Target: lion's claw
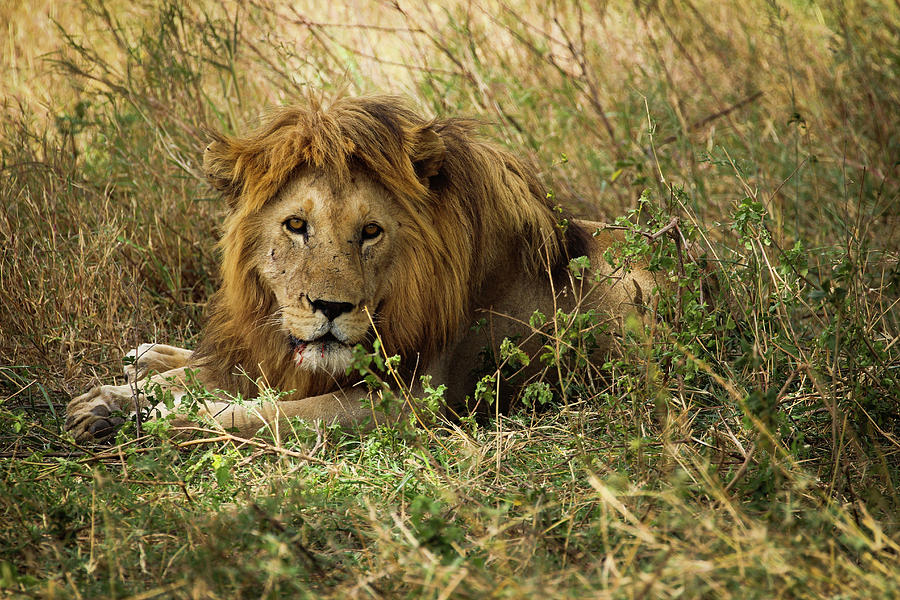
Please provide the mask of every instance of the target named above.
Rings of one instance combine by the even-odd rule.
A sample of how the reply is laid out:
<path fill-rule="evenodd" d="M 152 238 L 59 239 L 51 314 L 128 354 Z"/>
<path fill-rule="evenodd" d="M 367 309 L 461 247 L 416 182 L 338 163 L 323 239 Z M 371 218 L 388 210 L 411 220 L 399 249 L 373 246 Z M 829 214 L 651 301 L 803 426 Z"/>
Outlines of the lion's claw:
<path fill-rule="evenodd" d="M 98 441 L 109 437 L 126 422 L 119 412 L 123 409 L 127 412 L 147 404 L 143 392 L 144 384 L 135 385 L 154 372 L 161 373 L 186 366 L 192 354 L 189 350 L 161 344 L 150 343 L 140 345 L 125 356 L 132 359 L 125 367 L 126 385 L 119 386 L 105 385 L 96 387 L 72 400 L 66 408 L 67 415 L 65 427 L 78 442 Z"/>
<path fill-rule="evenodd" d="M 66 430 L 70 432 L 76 440 L 80 442 L 99 441 L 109 437 L 125 422 L 124 418 L 115 414 L 130 399 L 132 391 L 129 386 L 98 386 L 71 401 L 67 407 Z"/>

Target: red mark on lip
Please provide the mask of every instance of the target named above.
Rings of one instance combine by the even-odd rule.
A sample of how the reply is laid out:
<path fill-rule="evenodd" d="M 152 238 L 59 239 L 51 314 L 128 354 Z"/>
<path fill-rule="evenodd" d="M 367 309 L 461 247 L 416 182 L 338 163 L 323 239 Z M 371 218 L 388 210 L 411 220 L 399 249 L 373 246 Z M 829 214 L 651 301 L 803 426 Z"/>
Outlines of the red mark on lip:
<path fill-rule="evenodd" d="M 298 366 L 302 365 L 304 358 L 303 353 L 307 347 L 307 343 L 301 343 L 295 351 L 294 355 L 294 359 Z"/>

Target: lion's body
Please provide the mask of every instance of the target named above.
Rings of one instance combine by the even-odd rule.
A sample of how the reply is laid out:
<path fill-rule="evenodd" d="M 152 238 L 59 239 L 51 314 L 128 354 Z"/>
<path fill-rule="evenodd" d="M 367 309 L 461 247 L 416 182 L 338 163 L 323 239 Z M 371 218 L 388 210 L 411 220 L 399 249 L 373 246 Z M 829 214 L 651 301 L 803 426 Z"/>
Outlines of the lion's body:
<path fill-rule="evenodd" d="M 250 434 L 265 423 L 289 415 L 351 424 L 377 417 L 361 400 L 366 393 L 348 373 L 354 344 L 370 346 L 377 335 L 387 353 L 401 355 L 401 371 L 448 384 L 449 404 L 460 407 L 472 389 L 478 357 L 486 345 L 496 348 L 504 338 L 529 340 L 529 319 L 536 310 L 546 315 L 588 307 L 617 320 L 649 298 L 656 281 L 650 273 L 639 269 L 624 275 L 605 272 L 601 284 L 568 276 L 569 259 L 586 254 L 594 267 L 605 268 L 602 255 L 613 239 L 599 224 L 571 221 L 563 227 L 538 180 L 512 155 L 476 138 L 471 123 L 457 120 L 425 121 L 392 97 L 342 99 L 329 108 L 284 109 L 259 131 L 245 138 L 219 138 L 207 148 L 203 166 L 211 183 L 222 192 L 230 206 L 222 241 L 222 286 L 211 302 L 211 317 L 195 354 L 149 351 L 135 372 L 191 366 L 206 388 L 254 398 L 259 383 L 293 393 L 273 406 L 246 407 L 225 402 L 210 403 L 208 409 L 218 422 Z M 125 406 L 133 391 L 129 386 L 102 386 L 70 402 L 70 427 L 77 436 L 106 435 L 116 423 L 107 418 L 111 410 Z M 473 322 L 486 317 L 488 326 L 473 329 Z M 166 385 L 177 391 L 184 386 L 180 380 Z M 150 381 L 165 381 L 163 372 Z M 175 355 L 188 365 L 172 363 Z"/>

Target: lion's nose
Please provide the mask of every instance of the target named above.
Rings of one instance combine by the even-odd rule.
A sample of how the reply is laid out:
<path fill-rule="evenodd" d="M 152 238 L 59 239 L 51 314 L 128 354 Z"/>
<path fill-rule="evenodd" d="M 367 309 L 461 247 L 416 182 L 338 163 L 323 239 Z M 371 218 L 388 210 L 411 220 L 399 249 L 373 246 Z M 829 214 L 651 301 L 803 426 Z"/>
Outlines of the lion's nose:
<path fill-rule="evenodd" d="M 314 311 L 320 311 L 330 321 L 332 321 L 339 316 L 353 309 L 354 305 L 348 302 L 336 302 L 323 300 L 319 299 L 311 302 Z"/>

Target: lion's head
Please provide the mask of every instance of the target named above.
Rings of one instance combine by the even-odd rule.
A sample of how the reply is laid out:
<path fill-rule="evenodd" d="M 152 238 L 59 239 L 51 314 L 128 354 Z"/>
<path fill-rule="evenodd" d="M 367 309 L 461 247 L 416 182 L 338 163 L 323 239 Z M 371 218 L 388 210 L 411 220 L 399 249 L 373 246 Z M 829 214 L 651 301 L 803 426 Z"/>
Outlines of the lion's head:
<path fill-rule="evenodd" d="M 271 292 L 276 310 L 273 315 L 279 328 L 287 337 L 294 361 L 299 368 L 342 374 L 351 363 L 353 346 L 367 341 L 371 327 L 370 316 L 377 317 L 388 298 L 403 291 L 393 289 L 391 282 L 402 281 L 400 254 L 412 241 L 405 238 L 406 233 L 389 193 L 384 187 L 362 172 L 352 174 L 346 180 L 338 181 L 308 167 L 299 171 L 259 210 L 248 216 L 245 223 L 251 229 L 248 261 L 261 287 Z"/>
<path fill-rule="evenodd" d="M 260 129 L 244 138 L 217 136 L 204 155 L 204 169 L 210 182 L 225 195 L 230 208 L 222 240 L 222 287 L 214 299 L 212 317 L 197 355 L 207 368 L 223 365 L 218 387 L 244 389 L 232 375 L 237 365 L 253 378 L 263 376 L 271 384 L 309 394 L 342 375 L 351 362 L 353 345 L 372 341 L 376 331 L 388 351 L 425 364 L 466 326 L 473 308 L 484 300 L 485 284 L 498 269 L 538 269 L 563 264 L 573 236 L 566 237 L 535 176 L 512 155 L 476 138 L 470 120 L 423 120 L 395 97 L 342 98 L 327 108 L 313 101 L 309 107 L 281 109 Z"/>

